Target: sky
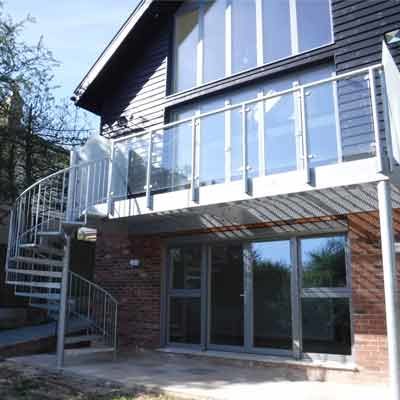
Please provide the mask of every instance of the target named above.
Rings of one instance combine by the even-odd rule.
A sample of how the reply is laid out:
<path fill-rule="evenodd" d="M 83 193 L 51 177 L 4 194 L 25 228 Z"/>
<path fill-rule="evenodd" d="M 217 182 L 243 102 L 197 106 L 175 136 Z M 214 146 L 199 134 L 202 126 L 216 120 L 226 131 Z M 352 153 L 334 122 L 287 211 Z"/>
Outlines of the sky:
<path fill-rule="evenodd" d="M 4 0 L 4 13 L 10 15 L 14 21 L 19 21 L 29 15 L 36 19 L 35 24 L 27 24 L 22 36 L 23 40 L 30 44 L 36 44 L 42 35 L 46 47 L 51 50 L 55 59 L 61 63 L 60 67 L 55 69 L 55 84 L 60 85 L 56 92 L 58 98 L 70 98 L 74 90 L 112 38 L 136 6 L 138 0 Z M 98 127 L 98 118 L 94 116 L 90 119 L 94 127 Z"/>

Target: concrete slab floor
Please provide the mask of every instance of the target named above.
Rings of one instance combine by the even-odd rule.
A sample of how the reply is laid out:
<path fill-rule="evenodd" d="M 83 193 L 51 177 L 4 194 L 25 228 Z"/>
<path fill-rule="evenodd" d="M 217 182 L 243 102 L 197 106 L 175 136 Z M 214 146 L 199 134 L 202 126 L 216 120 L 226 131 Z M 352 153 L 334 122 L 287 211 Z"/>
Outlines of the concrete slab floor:
<path fill-rule="evenodd" d="M 161 390 L 168 394 L 190 399 L 239 400 L 247 399 L 256 400 L 274 399 L 285 400 L 372 400 L 389 398 L 386 385 L 352 384 L 307 381 L 305 375 L 300 369 L 295 373 L 283 367 L 268 368 L 250 367 L 245 368 L 237 366 L 224 365 L 212 359 L 199 359 L 189 358 L 185 356 L 145 351 L 147 352 L 127 352 L 120 355 L 117 361 L 112 362 L 109 354 L 81 355 L 69 355 L 66 359 L 65 372 L 82 376 L 117 382 L 129 388 L 140 386 Z M 46 354 L 13 358 L 13 361 L 30 365 L 35 365 L 49 369 L 55 369 L 55 355 Z"/>

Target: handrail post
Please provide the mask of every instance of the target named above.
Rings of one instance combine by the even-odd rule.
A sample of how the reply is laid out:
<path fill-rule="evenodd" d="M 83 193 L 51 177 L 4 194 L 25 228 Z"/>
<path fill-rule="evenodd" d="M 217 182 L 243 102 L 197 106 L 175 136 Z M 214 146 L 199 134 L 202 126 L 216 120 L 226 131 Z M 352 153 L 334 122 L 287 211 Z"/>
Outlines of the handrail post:
<path fill-rule="evenodd" d="M 5 264 L 6 270 L 6 280 L 7 282 L 8 274 L 9 263 L 11 248 L 11 243 L 13 234 L 12 232 L 14 228 L 13 226 L 14 224 L 13 217 L 14 219 L 14 211 L 15 210 L 11 209 L 10 214 L 10 219 L 8 237 L 8 241 L 6 257 L 6 266 Z"/>
<path fill-rule="evenodd" d="M 248 178 L 248 162 L 247 139 L 247 109 L 246 104 L 242 104 L 241 109 L 242 118 L 241 120 L 242 142 L 242 170 L 243 192 L 247 195 L 249 191 Z"/>
<path fill-rule="evenodd" d="M 377 103 L 374 69 L 370 67 L 368 72 L 370 93 L 371 99 L 371 103 L 373 123 L 374 134 L 377 163 L 377 172 L 379 173 L 384 172 L 383 163 L 383 158 L 381 142 L 380 136 L 379 121 Z"/>
<path fill-rule="evenodd" d="M 93 185 L 90 185 L 90 181 L 91 175 L 90 170 L 91 172 L 91 164 L 89 164 L 85 167 L 87 168 L 86 187 L 85 206 L 85 225 L 87 224 L 87 220 L 89 203 L 89 196 L 90 190 L 89 188 Z M 95 183 L 94 181 L 93 184 Z"/>
<path fill-rule="evenodd" d="M 67 306 L 68 288 L 68 282 L 69 270 L 70 258 L 71 238 L 70 234 L 66 234 L 66 243 L 64 249 L 63 272 L 62 270 L 61 290 L 60 297 L 59 314 L 57 334 L 57 368 L 60 369 L 63 367 L 64 361 L 64 345 L 65 339 L 66 317 Z"/>
<path fill-rule="evenodd" d="M 301 128 L 302 146 L 303 168 L 305 175 L 305 179 L 306 183 L 310 183 L 311 179 L 310 175 L 309 156 L 308 134 L 307 129 L 307 118 L 306 113 L 305 94 L 304 87 L 300 85 L 299 91 L 299 95 L 300 117 L 300 125 L 301 123 L 300 130 Z"/>
<path fill-rule="evenodd" d="M 196 160 L 197 138 L 197 128 L 198 120 L 196 117 L 192 117 L 191 123 L 192 133 L 192 144 L 191 153 L 192 151 L 191 158 L 192 167 L 191 172 L 191 185 L 190 189 L 191 193 L 191 201 L 194 202 L 197 200 L 196 187 L 196 166 L 197 158 Z"/>
<path fill-rule="evenodd" d="M 107 192 L 106 196 L 107 206 L 107 215 L 108 217 L 111 213 L 112 207 L 112 191 L 111 193 L 112 187 L 113 168 L 114 162 L 114 157 L 115 145 L 113 140 L 111 143 L 110 158 L 108 172 Z"/>
<path fill-rule="evenodd" d="M 73 219 L 73 214 L 74 206 L 73 204 L 75 200 L 74 198 L 75 186 L 77 183 L 75 178 L 76 174 L 76 170 L 74 167 L 77 163 L 77 154 L 73 149 L 70 153 L 70 167 L 68 179 L 68 193 L 67 197 L 66 216 L 66 221 L 72 221 Z"/>
<path fill-rule="evenodd" d="M 146 205 L 148 209 L 152 209 L 151 194 L 151 175 L 152 161 L 153 139 L 153 132 L 151 129 L 149 132 L 149 139 L 148 150 L 147 159 L 146 180 L 146 184 L 145 188 L 146 192 Z"/>

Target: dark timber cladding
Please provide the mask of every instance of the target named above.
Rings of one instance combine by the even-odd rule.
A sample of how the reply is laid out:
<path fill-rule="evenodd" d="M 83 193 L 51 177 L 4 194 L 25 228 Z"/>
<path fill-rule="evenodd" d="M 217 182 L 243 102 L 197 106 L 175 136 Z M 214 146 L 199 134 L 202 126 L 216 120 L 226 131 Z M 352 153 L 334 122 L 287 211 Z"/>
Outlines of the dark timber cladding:
<path fill-rule="evenodd" d="M 400 27 L 400 2 L 393 0 L 332 0 L 332 10 L 335 45 L 312 51 L 248 71 L 181 93 L 168 96 L 168 83 L 167 68 L 172 71 L 172 55 L 173 15 L 180 2 L 154 2 L 151 14 L 143 17 L 142 25 L 146 27 L 130 37 L 131 45 L 116 55 L 119 60 L 102 74 L 108 76 L 99 80 L 86 99 L 86 103 L 94 103 L 102 117 L 103 132 L 112 136 L 122 135 L 162 124 L 165 120 L 165 108 L 174 106 L 225 90 L 233 86 L 244 85 L 258 79 L 267 79 L 271 76 L 334 58 L 335 65 L 338 73 L 360 68 L 381 62 L 381 45 L 384 33 Z M 121 116 L 126 117 L 126 127 L 117 123 Z M 400 65 L 400 51 L 394 49 L 397 59 Z M 91 107 L 86 104 L 82 104 L 86 109 Z"/>

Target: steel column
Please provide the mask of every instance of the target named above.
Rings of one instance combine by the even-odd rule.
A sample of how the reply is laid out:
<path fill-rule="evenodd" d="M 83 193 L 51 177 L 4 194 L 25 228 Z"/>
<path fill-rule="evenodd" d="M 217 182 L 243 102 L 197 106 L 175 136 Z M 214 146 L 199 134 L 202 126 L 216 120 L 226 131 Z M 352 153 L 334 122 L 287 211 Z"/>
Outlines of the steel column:
<path fill-rule="evenodd" d="M 69 233 L 66 237 L 66 243 L 64 247 L 64 255 L 62 276 L 61 285 L 60 301 L 59 312 L 59 316 L 57 330 L 57 368 L 60 369 L 63 367 L 64 361 L 64 344 L 65 338 L 66 318 L 66 314 L 68 291 L 68 280 L 70 259 L 71 237 Z"/>
<path fill-rule="evenodd" d="M 398 311 L 396 266 L 394 237 L 392 217 L 391 189 L 389 181 L 382 181 L 377 184 L 379 208 L 380 226 L 382 259 L 384 282 L 386 316 L 389 366 L 390 388 L 390 400 L 400 400 L 400 383 L 399 374 L 400 368 L 399 317 Z"/>

